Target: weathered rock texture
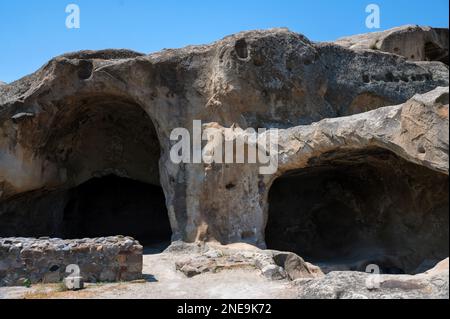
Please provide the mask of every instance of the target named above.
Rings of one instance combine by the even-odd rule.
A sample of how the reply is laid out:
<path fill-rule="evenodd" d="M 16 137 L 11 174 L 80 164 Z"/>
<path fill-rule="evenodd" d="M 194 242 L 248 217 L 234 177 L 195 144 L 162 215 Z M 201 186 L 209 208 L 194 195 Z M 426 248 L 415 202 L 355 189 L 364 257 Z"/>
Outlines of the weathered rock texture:
<path fill-rule="evenodd" d="M 0 236 L 29 236 L 33 233 L 65 237 L 91 235 L 92 229 L 110 235 L 129 231 L 126 215 L 147 207 L 149 213 L 128 216 L 139 225 L 171 225 L 172 240 L 196 241 L 243 242 L 281 250 L 288 248 L 334 267 L 342 260 L 346 268 L 358 269 L 358 265 L 375 261 L 393 272 L 412 272 L 424 262 L 448 257 L 448 66 L 440 62 L 410 61 L 399 55 L 376 50 L 354 49 L 331 43 L 313 43 L 303 36 L 284 29 L 238 33 L 210 45 L 189 47 L 146 55 L 122 50 L 86 51 L 63 55 L 52 60 L 35 73 L 0 89 Z M 169 137 L 174 128 L 192 128 L 192 120 L 201 120 L 206 126 L 219 128 L 238 136 L 247 128 L 280 128 L 279 167 L 273 175 L 260 175 L 258 164 L 174 164 L 169 157 L 172 142 Z M 97 219 L 94 224 L 87 222 L 99 209 L 90 205 L 86 184 L 105 185 L 105 178 L 122 178 L 149 185 L 164 192 L 166 208 L 161 205 L 161 195 L 139 205 L 136 200 L 120 202 L 121 211 Z M 115 198 L 130 188 L 121 183 L 117 191 L 109 190 L 106 197 Z M 425 49 L 425 56 L 417 55 L 414 59 L 428 60 Z M 110 225 L 104 229 L 100 220 L 107 220 Z M 441 34 L 439 30 L 429 30 L 430 34 Z M 83 215 L 84 207 L 93 214 Z M 157 231 L 149 226 L 149 234 Z M 335 254 L 328 259 L 328 251 Z"/>
<path fill-rule="evenodd" d="M 77 275 L 81 276 L 85 282 L 103 282 L 128 281 L 142 278 L 142 256 L 143 248 L 138 242 L 131 238 L 115 237 L 100 238 L 76 240 L 17 238 L 0 238 L 0 286 L 8 286 L 41 283 L 58 283 L 67 277 Z M 70 268 L 71 273 L 65 273 L 68 265 L 75 265 L 79 266 L 80 274 L 74 274 Z"/>
<path fill-rule="evenodd" d="M 447 257 L 448 248 L 448 88 L 439 88 L 429 93 L 415 97 L 402 105 L 382 108 L 369 112 L 345 118 L 328 119 L 312 125 L 286 130 L 281 133 L 281 145 L 280 172 L 288 172 L 275 182 L 269 195 L 269 223 L 266 235 L 270 245 L 280 249 L 294 251 L 317 262 L 329 261 L 335 258 L 338 263 L 347 263 L 352 260 L 365 263 L 353 265 L 354 269 L 363 269 L 368 262 L 386 266 L 385 271 L 398 271 L 412 273 L 427 259 L 438 261 Z M 296 192 L 286 192 L 293 188 Z"/>
<path fill-rule="evenodd" d="M 299 298 L 302 299 L 449 299 L 449 275 L 448 260 L 442 262 L 429 272 L 413 276 L 407 275 L 375 275 L 359 272 L 333 272 L 319 279 L 301 280 L 296 282 L 299 288 Z"/>
<path fill-rule="evenodd" d="M 293 280 L 309 278 L 316 278 L 324 275 L 320 268 L 304 261 L 301 257 L 293 253 L 270 250 L 260 250 L 253 246 L 242 244 L 223 246 L 215 244 L 200 243 L 194 244 L 189 244 L 182 242 L 173 242 L 164 253 L 169 254 L 183 254 L 189 256 L 179 259 L 175 264 L 176 269 L 184 274 L 188 277 L 193 277 L 201 274 L 210 272 L 214 273 L 225 270 L 230 270 L 240 268 L 254 268 L 259 270 L 264 277 L 273 280 L 279 280 L 286 279 Z"/>
<path fill-rule="evenodd" d="M 353 49 L 366 49 L 379 50 L 400 55 L 405 57 L 409 60 L 416 61 L 439 61 L 448 64 L 449 54 L 449 32 L 448 28 L 437 28 L 423 27 L 415 25 L 409 25 L 395 28 L 385 31 L 352 36 L 339 39 L 334 43 Z"/>
<path fill-rule="evenodd" d="M 272 281 L 287 280 L 287 287 L 294 288 L 297 293 L 297 298 L 304 299 L 377 299 L 381 298 L 392 299 L 448 299 L 449 293 L 449 269 L 448 258 L 438 263 L 424 265 L 424 269 L 417 275 L 387 275 L 378 273 L 375 265 L 370 265 L 362 271 L 334 271 L 324 275 L 320 269 L 306 262 L 296 254 L 270 250 L 261 250 L 247 244 L 235 244 L 224 246 L 211 243 L 204 243 L 188 244 L 180 242 L 175 242 L 164 252 L 165 256 L 170 255 L 175 261 L 176 269 L 190 278 L 212 272 L 231 271 L 237 269 L 248 269 L 255 268 L 260 271 L 261 275 Z"/>

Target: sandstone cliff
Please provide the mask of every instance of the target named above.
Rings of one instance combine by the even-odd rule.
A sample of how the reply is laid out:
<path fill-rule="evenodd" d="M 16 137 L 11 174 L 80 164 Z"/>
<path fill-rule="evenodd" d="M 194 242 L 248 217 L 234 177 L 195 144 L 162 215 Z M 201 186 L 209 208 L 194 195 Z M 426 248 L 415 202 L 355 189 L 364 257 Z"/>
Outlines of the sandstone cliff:
<path fill-rule="evenodd" d="M 78 199 L 86 193 L 72 191 L 92 179 L 113 175 L 161 187 L 164 192 L 163 200 L 168 212 L 173 240 L 198 241 L 241 242 L 305 252 L 313 259 L 320 260 L 330 252 L 349 258 L 347 265 L 363 260 L 381 259 L 386 268 L 414 272 L 424 260 L 446 258 L 448 254 L 448 199 L 448 66 L 442 62 L 448 52 L 448 31 L 410 27 L 383 33 L 344 39 L 334 43 L 314 43 L 302 35 L 283 29 L 242 32 L 210 44 L 163 51 L 147 55 L 124 50 L 84 51 L 56 57 L 34 73 L 13 83 L 0 86 L 0 236 L 28 236 L 77 234 L 76 224 L 82 222 Z M 201 120 L 206 127 L 212 126 L 239 136 L 247 128 L 280 128 L 279 167 L 272 175 L 260 175 L 257 164 L 174 164 L 169 157 L 172 142 L 169 137 L 174 128 L 191 128 L 194 120 Z M 334 238 L 340 238 L 338 247 L 349 246 L 341 250 L 332 245 Z M 407 249 L 412 245 L 419 245 L 414 253 Z M 342 231 L 327 232 L 330 228 Z"/>
<path fill-rule="evenodd" d="M 449 53 L 449 33 L 448 29 L 438 28 L 423 27 L 415 25 L 409 25 L 391 29 L 386 31 L 364 34 L 341 38 L 334 43 L 353 49 L 368 49 L 379 50 L 403 56 L 409 60 L 416 61 L 440 61 L 448 65 Z"/>

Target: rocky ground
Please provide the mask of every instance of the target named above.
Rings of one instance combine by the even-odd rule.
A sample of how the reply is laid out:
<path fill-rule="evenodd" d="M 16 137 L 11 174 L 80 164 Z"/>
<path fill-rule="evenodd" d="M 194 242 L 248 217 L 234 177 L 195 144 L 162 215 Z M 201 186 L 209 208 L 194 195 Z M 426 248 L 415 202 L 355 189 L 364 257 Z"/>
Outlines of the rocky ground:
<path fill-rule="evenodd" d="M 315 267 L 305 263 L 310 272 L 297 272 L 298 279 L 292 280 L 292 270 L 287 263 L 282 267 L 276 268 L 276 264 L 267 256 L 273 256 L 274 261 L 287 254 L 270 251 L 263 251 L 245 244 L 238 244 L 226 246 L 185 244 L 176 243 L 161 253 L 154 249 L 147 249 L 144 258 L 143 279 L 128 283 L 108 283 L 87 284 L 85 289 L 80 291 L 65 291 L 60 284 L 42 285 L 35 285 L 29 288 L 23 287 L 8 287 L 0 288 L 0 298 L 19 299 L 129 299 L 206 299 L 210 298 L 227 299 L 308 299 L 321 298 L 330 299 L 393 298 L 397 299 L 414 298 L 449 298 L 449 286 L 448 259 L 426 273 L 414 276 L 404 275 L 385 275 L 380 277 L 360 272 L 334 272 L 324 275 Z M 192 272 L 181 269 L 188 264 Z"/>
<path fill-rule="evenodd" d="M 190 278 L 176 270 L 176 262 L 194 257 L 192 249 L 184 251 L 154 254 L 154 250 L 147 250 L 144 259 L 143 280 L 130 283 L 96 284 L 87 284 L 86 289 L 76 292 L 62 291 L 61 285 L 37 285 L 30 288 L 18 287 L 0 288 L 0 298 L 40 298 L 100 298 L 113 299 L 117 298 L 158 299 L 172 299 L 221 298 L 225 299 L 244 298 L 295 298 L 297 289 L 287 280 L 273 281 L 261 275 L 260 271 L 250 266 L 237 267 L 233 269 L 228 269 L 214 273 L 209 272 Z"/>

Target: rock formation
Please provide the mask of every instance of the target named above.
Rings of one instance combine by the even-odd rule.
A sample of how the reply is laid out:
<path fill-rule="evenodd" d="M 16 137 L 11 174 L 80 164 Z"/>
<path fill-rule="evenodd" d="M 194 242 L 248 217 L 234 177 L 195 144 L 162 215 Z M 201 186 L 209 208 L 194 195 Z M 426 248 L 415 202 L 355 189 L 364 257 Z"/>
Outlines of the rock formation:
<path fill-rule="evenodd" d="M 388 273 L 419 273 L 424 263 L 434 264 L 448 256 L 448 66 L 442 62 L 448 55 L 448 30 L 404 27 L 387 32 L 342 39 L 336 43 L 314 43 L 303 36 L 284 29 L 242 32 L 208 45 L 188 47 L 145 55 L 125 50 L 84 51 L 56 57 L 36 72 L 18 81 L 0 87 L 0 236 L 38 236 L 75 237 L 116 235 L 120 232 L 144 240 L 158 240 L 215 241 L 225 244 L 244 242 L 264 248 L 292 251 L 328 270 L 363 270 L 368 264 L 377 263 Z M 204 125 L 239 138 L 247 128 L 279 129 L 278 168 L 273 174 L 261 175 L 257 164 L 177 164 L 170 160 L 171 133 L 174 128 L 192 128 L 193 120 L 201 120 Z M 103 207 L 121 207 L 108 217 Z"/>
<path fill-rule="evenodd" d="M 368 274 L 360 272 L 333 272 L 322 278 L 308 281 L 302 280 L 297 282 L 299 289 L 299 299 L 449 299 L 449 274 L 447 270 L 434 275 L 422 274 L 414 276 L 406 275 L 381 275 L 378 277 Z"/>
<path fill-rule="evenodd" d="M 334 43 L 353 49 L 366 49 L 379 50 L 403 56 L 409 60 L 416 61 L 439 61 L 448 64 L 449 54 L 449 29 L 424 27 L 414 25 L 408 25 L 384 31 L 345 37 L 338 40 Z"/>

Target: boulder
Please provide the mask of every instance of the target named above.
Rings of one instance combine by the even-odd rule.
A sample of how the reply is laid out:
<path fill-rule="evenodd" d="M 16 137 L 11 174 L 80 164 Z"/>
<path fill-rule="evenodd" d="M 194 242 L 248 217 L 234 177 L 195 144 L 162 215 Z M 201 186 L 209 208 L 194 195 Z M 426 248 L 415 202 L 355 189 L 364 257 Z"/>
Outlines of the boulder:
<path fill-rule="evenodd" d="M 415 276 L 401 275 L 376 275 L 359 272 L 332 272 L 321 278 L 299 281 L 296 282 L 299 292 L 298 298 L 303 299 L 449 299 L 449 276 L 448 272 L 430 273 L 420 274 Z"/>
<path fill-rule="evenodd" d="M 304 261 L 301 257 L 293 253 L 285 252 L 274 252 L 273 258 L 276 264 L 282 267 L 290 280 L 294 280 L 304 278 L 314 278 L 324 276 L 320 268 Z"/>

